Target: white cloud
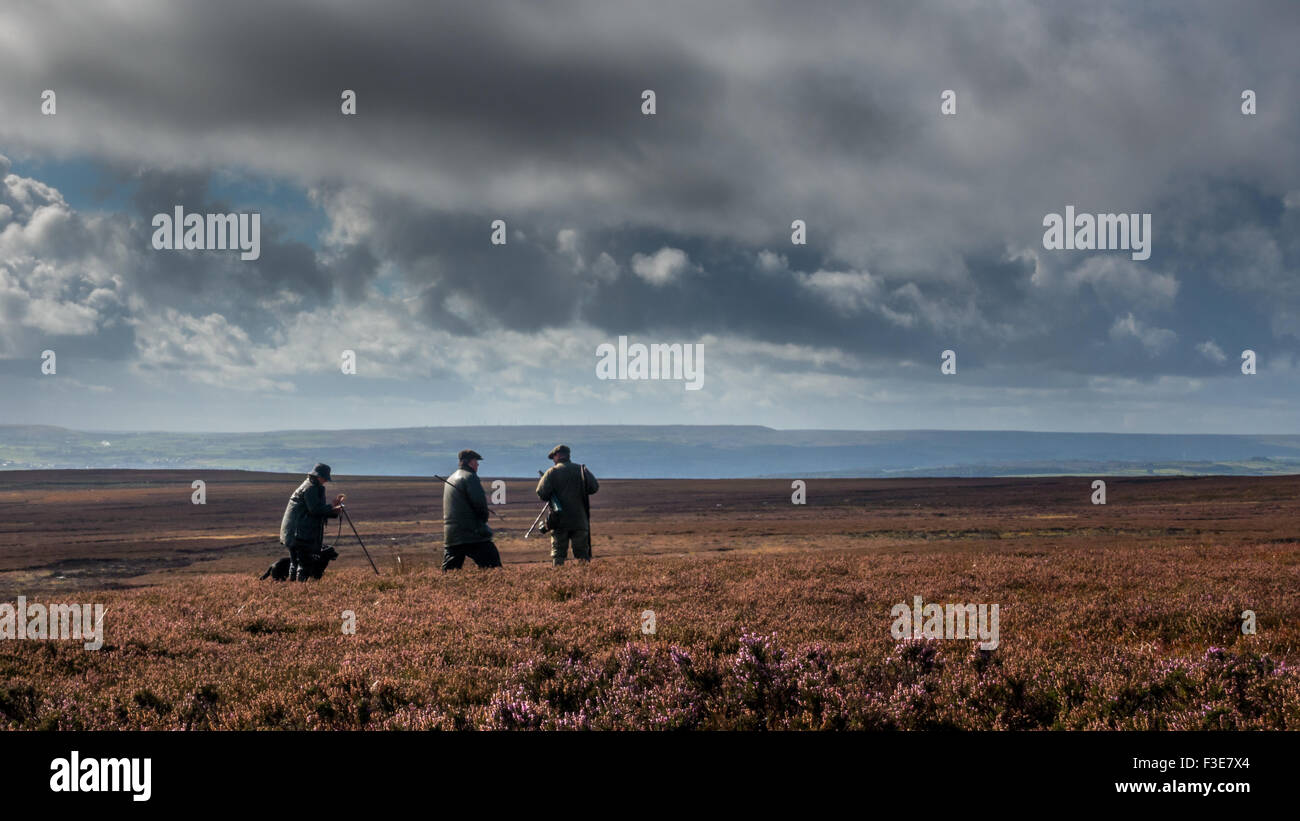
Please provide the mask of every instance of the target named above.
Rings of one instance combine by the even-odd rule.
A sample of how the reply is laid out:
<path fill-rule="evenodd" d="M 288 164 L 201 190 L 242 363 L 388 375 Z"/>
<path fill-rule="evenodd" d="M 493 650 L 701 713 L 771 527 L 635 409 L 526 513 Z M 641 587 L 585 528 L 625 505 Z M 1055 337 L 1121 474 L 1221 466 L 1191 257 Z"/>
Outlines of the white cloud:
<path fill-rule="evenodd" d="M 871 306 L 880 296 L 882 289 L 882 281 L 867 271 L 833 271 L 819 270 L 811 274 L 799 272 L 795 275 L 802 285 L 822 298 L 835 309 L 844 313 L 855 313 Z"/>
<path fill-rule="evenodd" d="M 1221 364 L 1227 360 L 1226 355 L 1222 349 L 1213 339 L 1198 343 L 1195 349 L 1208 359 L 1216 363 Z"/>
<path fill-rule="evenodd" d="M 1139 320 L 1131 312 L 1124 316 L 1116 318 L 1110 329 L 1109 334 L 1112 340 L 1137 339 L 1150 355 L 1158 355 L 1169 349 L 1177 339 L 1177 335 L 1173 330 L 1151 327 Z"/>
<path fill-rule="evenodd" d="M 757 257 L 757 263 L 760 270 L 771 273 L 781 271 L 788 269 L 788 259 L 783 255 L 778 254 L 768 250 L 761 250 Z"/>
<path fill-rule="evenodd" d="M 35 335 L 90 336 L 112 323 L 112 316 L 130 297 L 119 270 L 127 241 L 125 223 L 103 215 L 83 216 L 74 212 L 55 188 L 11 173 L 4 176 L 0 194 L 0 282 L 0 356 L 28 346 L 22 341 Z M 8 169 L 9 161 L 0 155 L 0 169 Z"/>
<path fill-rule="evenodd" d="M 578 231 L 569 228 L 558 230 L 556 241 L 557 250 L 561 253 L 576 255 L 577 249 Z"/>
<path fill-rule="evenodd" d="M 608 283 L 613 282 L 618 278 L 620 269 L 618 264 L 607 252 L 602 252 L 595 262 L 591 267 L 591 271 L 596 280 Z"/>
<path fill-rule="evenodd" d="M 652 255 L 634 254 L 631 261 L 633 272 L 644 280 L 655 286 L 662 286 L 675 281 L 691 266 L 688 255 L 682 250 L 669 247 L 663 247 Z"/>
<path fill-rule="evenodd" d="M 1066 280 L 1073 290 L 1084 284 L 1088 284 L 1102 297 L 1135 305 L 1162 307 L 1172 304 L 1179 291 L 1179 284 L 1176 276 L 1154 272 L 1146 265 L 1112 255 L 1093 255 L 1067 273 Z"/>

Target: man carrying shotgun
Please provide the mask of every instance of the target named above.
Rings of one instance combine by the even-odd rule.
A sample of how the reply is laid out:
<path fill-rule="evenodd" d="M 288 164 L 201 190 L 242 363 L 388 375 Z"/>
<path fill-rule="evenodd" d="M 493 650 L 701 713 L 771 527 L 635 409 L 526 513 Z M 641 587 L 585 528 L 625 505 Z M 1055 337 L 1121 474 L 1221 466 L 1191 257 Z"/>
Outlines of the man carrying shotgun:
<path fill-rule="evenodd" d="M 589 507 L 588 496 L 597 492 L 599 487 L 597 480 L 584 465 L 573 465 L 570 460 L 570 447 L 562 444 L 552 449 L 547 456 L 555 463 L 540 479 L 536 489 L 538 497 L 550 503 L 552 511 L 547 517 L 552 546 L 551 555 L 554 567 L 565 563 L 571 543 L 574 558 L 582 562 L 590 562 L 591 556 Z"/>
<path fill-rule="evenodd" d="M 478 462 L 484 457 L 472 450 L 463 450 L 458 453 L 459 469 L 444 481 L 442 498 L 444 525 L 444 557 L 441 570 L 461 569 L 467 555 L 480 567 L 502 567 L 497 548 L 492 540 L 492 529 L 488 526 L 489 512 L 487 498 L 477 474 Z"/>
<path fill-rule="evenodd" d="M 323 545 L 325 520 L 339 517 L 342 496 L 337 496 L 332 504 L 326 501 L 325 484 L 331 480 L 331 468 L 323 463 L 318 463 L 304 481 L 292 494 L 282 519 L 280 541 L 290 551 L 289 581 L 307 581 L 312 577 L 316 564 L 320 561 Z"/>

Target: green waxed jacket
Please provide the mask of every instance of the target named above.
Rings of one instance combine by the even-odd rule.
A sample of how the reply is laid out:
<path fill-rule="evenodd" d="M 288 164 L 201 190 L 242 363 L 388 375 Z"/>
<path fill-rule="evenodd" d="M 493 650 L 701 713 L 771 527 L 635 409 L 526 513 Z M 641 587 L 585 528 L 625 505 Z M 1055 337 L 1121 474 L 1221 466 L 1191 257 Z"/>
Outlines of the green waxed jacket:
<path fill-rule="evenodd" d="M 489 517 L 487 499 L 479 478 L 475 472 L 466 467 L 462 467 L 452 474 L 443 485 L 442 497 L 445 546 L 452 546 L 487 541 L 492 539 L 492 531 L 487 522 Z"/>
<path fill-rule="evenodd" d="M 330 518 L 336 518 L 339 514 L 327 500 L 324 485 L 312 481 L 311 477 L 307 477 L 291 496 L 282 519 L 280 541 L 284 546 L 305 545 L 319 552 L 323 544 L 325 521 Z"/>
<path fill-rule="evenodd" d="M 547 471 L 541 478 L 536 489 L 537 496 L 545 501 L 558 500 L 560 509 L 556 514 L 556 529 L 572 531 L 590 531 L 589 514 L 583 497 L 598 492 L 599 484 L 588 468 L 584 484 L 584 466 L 574 464 L 568 460 L 562 460 Z"/>

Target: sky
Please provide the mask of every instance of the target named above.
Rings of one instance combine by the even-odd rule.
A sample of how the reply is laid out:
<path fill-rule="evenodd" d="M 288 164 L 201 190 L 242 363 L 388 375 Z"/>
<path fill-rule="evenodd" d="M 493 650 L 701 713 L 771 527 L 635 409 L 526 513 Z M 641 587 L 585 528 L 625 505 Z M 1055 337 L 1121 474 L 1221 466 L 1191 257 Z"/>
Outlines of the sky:
<path fill-rule="evenodd" d="M 486 424 L 758 424 L 781 428 L 904 428 L 1300 434 L 1300 49 L 1300 4 L 1292 2 L 989 3 L 227 2 L 6 3 L 0 16 L 0 424 L 51 424 L 94 430 L 234 431 Z M 181 205 L 186 213 L 260 213 L 260 258 L 222 251 L 155 249 L 153 217 Z M 1044 217 L 1077 212 L 1151 214 L 1150 254 L 1045 248 Z M 703 346 L 701 389 L 677 381 L 598 379 L 598 348 L 618 341 Z M 342 113 L 342 91 L 356 92 L 356 114 Z M 493 221 L 504 220 L 506 244 L 492 244 Z M 806 244 L 792 243 L 792 221 L 806 224 Z M 1256 373 L 1243 375 L 1241 354 L 1255 351 Z M 45 350 L 56 352 L 55 374 L 41 373 Z M 956 373 L 941 372 L 944 350 L 955 352 Z M 55 91 L 55 113 L 42 113 L 44 90 Z M 655 91 L 655 113 L 643 113 L 643 91 Z M 343 351 L 355 353 L 355 373 L 342 372 Z M 1243 113 L 1243 91 L 1254 92 L 1255 114 Z"/>

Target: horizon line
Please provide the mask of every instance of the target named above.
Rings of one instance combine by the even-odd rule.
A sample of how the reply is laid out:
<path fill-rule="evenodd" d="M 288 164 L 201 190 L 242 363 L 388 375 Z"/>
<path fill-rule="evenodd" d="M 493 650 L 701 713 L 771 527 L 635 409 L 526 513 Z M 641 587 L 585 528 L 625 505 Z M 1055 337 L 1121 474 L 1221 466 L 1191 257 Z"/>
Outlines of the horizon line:
<path fill-rule="evenodd" d="M 780 432 L 871 433 L 1003 433 L 1075 435 L 1148 436 L 1195 436 L 1250 437 L 1273 436 L 1300 437 L 1300 433 L 1264 432 L 1249 433 L 1116 431 L 1100 430 L 1041 430 L 1018 428 L 851 428 L 831 427 L 781 428 L 768 425 L 739 423 L 725 424 L 686 423 L 646 424 L 627 423 L 591 424 L 434 425 L 381 427 L 311 428 L 281 428 L 250 430 L 173 430 L 153 428 L 121 429 L 70 428 L 65 426 L 34 423 L 0 423 L 0 430 L 19 428 L 38 428 L 88 434 L 136 435 L 145 434 L 234 436 L 246 435 L 298 433 L 383 432 L 397 431 L 550 428 L 647 428 L 658 429 L 681 428 L 750 428 Z"/>

